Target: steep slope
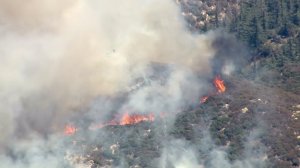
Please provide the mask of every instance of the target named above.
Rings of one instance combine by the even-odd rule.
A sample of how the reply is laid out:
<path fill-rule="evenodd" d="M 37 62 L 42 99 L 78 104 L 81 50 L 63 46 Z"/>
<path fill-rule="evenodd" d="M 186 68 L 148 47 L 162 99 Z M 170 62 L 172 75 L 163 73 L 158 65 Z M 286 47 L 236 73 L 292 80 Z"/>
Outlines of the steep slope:
<path fill-rule="evenodd" d="M 225 94 L 218 95 L 210 97 L 205 103 L 180 113 L 176 116 L 176 120 L 172 129 L 168 130 L 163 129 L 165 122 L 168 122 L 169 118 L 164 118 L 157 120 L 153 123 L 145 122 L 135 125 L 125 126 L 109 126 L 99 130 L 96 134 L 107 137 L 107 138 L 96 141 L 83 149 L 88 152 L 84 162 L 92 162 L 95 167 L 123 165 L 125 167 L 158 167 L 157 162 L 162 156 L 162 152 L 163 148 L 168 141 L 184 141 L 188 148 L 192 146 L 196 149 L 196 154 L 199 165 L 203 162 L 203 166 L 209 167 L 211 158 L 210 153 L 216 150 L 224 152 L 224 156 L 220 160 L 227 164 L 234 166 L 249 164 L 255 167 L 276 167 L 280 168 L 287 167 L 299 166 L 299 136 L 300 124 L 298 119 L 300 110 L 299 105 L 300 96 L 274 88 L 270 88 L 247 80 L 236 77 L 226 77 L 225 81 L 228 89 Z M 212 138 L 208 141 L 204 140 L 209 137 Z"/>
<path fill-rule="evenodd" d="M 188 108 L 177 114 L 172 130 L 164 129 L 164 124 L 168 122 L 169 118 L 162 118 L 152 123 L 144 122 L 129 126 L 108 126 L 104 128 L 107 139 L 90 144 L 86 150 L 88 154 L 83 161 L 91 163 L 95 167 L 112 167 L 119 165 L 126 167 L 157 167 L 166 145 L 173 146 L 167 142 L 176 140 L 185 142 L 183 146 L 189 151 L 191 147 L 195 149 L 194 153 L 197 159 L 198 166 L 213 167 L 233 167 L 231 166 L 242 167 L 246 165 L 254 167 L 270 167 L 283 168 L 299 166 L 300 150 L 300 121 L 300 101 L 299 90 L 300 85 L 298 52 L 295 47 L 299 38 L 299 27 L 296 22 L 291 26 L 278 22 L 262 28 L 263 23 L 260 15 L 266 14 L 268 20 L 276 14 L 276 5 L 282 4 L 277 12 L 284 11 L 284 2 L 272 4 L 268 0 L 261 3 L 254 1 L 235 1 L 178 0 L 177 2 L 182 8 L 182 14 L 185 18 L 191 31 L 203 32 L 218 28 L 222 28 L 234 34 L 249 47 L 252 59 L 245 68 L 233 76 L 228 76 L 224 78 L 227 88 L 226 93 L 209 97 L 205 103 Z M 296 1 L 287 1 L 296 15 L 291 13 L 292 17 L 297 18 L 298 9 Z M 214 157 L 216 157 L 220 165 L 213 165 Z M 100 129 L 97 134 L 102 134 Z M 167 164 L 167 168 L 173 166 Z M 284 17 L 289 16 L 283 13 Z M 271 23 L 272 19 L 267 21 Z"/>

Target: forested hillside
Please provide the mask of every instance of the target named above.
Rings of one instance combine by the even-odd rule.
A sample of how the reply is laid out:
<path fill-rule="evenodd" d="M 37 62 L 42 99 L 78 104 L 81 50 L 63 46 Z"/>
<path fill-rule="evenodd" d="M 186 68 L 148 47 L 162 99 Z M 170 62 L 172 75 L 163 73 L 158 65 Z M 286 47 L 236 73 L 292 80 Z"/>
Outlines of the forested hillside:
<path fill-rule="evenodd" d="M 126 131 L 131 129 L 130 134 L 126 134 L 123 127 L 107 127 L 110 133 L 107 138 L 115 140 L 107 144 L 105 139 L 103 143 L 108 145 L 101 148 L 108 150 L 101 156 L 98 151 L 89 153 L 89 159 L 93 160 L 95 166 L 110 164 L 108 161 L 119 163 L 122 154 L 126 156 L 127 163 L 125 167 L 132 165 L 136 167 L 157 167 L 156 158 L 160 157 L 159 150 L 163 145 L 161 140 L 174 138 L 194 145 L 193 148 L 197 151 L 198 161 L 207 167 L 218 167 L 281 168 L 296 167 L 300 165 L 299 160 L 300 154 L 299 150 L 300 140 L 299 131 L 300 125 L 298 120 L 300 112 L 299 100 L 300 86 L 300 19 L 300 0 L 280 0 L 276 1 L 270 0 L 178 0 L 177 4 L 181 6 L 182 14 L 186 20 L 187 26 L 192 32 L 202 33 L 214 30 L 221 32 L 233 34 L 238 40 L 225 37 L 221 38 L 217 43 L 222 46 L 221 52 L 237 54 L 240 46 L 236 43 L 243 43 L 246 49 L 245 53 L 250 56 L 249 62 L 232 76 L 223 77 L 228 88 L 224 94 L 210 96 L 205 103 L 185 109 L 176 115 L 176 120 L 173 128 L 165 132 L 160 129 L 155 129 L 151 123 L 144 123 L 134 126 L 126 127 Z M 117 148 L 116 153 L 112 155 L 108 149 Z M 160 125 L 159 128 L 163 127 L 159 121 L 153 125 Z M 170 163 L 165 167 L 172 167 Z M 98 147 L 95 143 L 93 147 Z M 158 137 L 159 141 L 154 137 Z"/>
<path fill-rule="evenodd" d="M 277 86 L 296 93 L 300 93 L 300 69 L 299 65 L 300 59 L 300 0 L 294 0 L 220 0 L 207 1 L 203 0 L 199 1 L 193 0 L 187 1 L 179 1 L 183 7 L 184 16 L 188 22 L 188 26 L 194 31 L 203 32 L 214 29 L 223 29 L 228 32 L 235 34 L 237 38 L 244 42 L 250 49 L 252 57 L 252 62 L 251 66 L 244 70 L 246 76 L 263 82 L 271 86 Z"/>
<path fill-rule="evenodd" d="M 111 134 L 107 137 L 115 140 L 120 152 L 116 158 L 120 158 L 119 154 L 125 153 L 130 165 L 139 165 L 143 167 L 156 167 L 156 159 L 159 155 L 159 150 L 162 144 L 153 137 L 158 136 L 160 140 L 174 137 L 192 144 L 197 152 L 199 162 L 204 162 L 205 167 L 247 167 L 252 168 L 256 167 L 281 168 L 296 167 L 300 165 L 299 160 L 300 155 L 299 148 L 300 141 L 299 131 L 300 125 L 298 120 L 300 112 L 299 100 L 300 86 L 300 38 L 299 34 L 300 22 L 300 0 L 280 0 L 276 1 L 270 0 L 177 0 L 178 5 L 180 5 L 189 30 L 196 33 L 203 33 L 213 30 L 233 34 L 238 40 L 226 37 L 222 38 L 218 42 L 222 47 L 222 52 L 235 54 L 239 52 L 240 43 L 247 48 L 241 56 L 250 55 L 248 63 L 244 66 L 233 76 L 224 78 L 225 83 L 228 88 L 224 94 L 210 96 L 207 101 L 199 106 L 192 107 L 177 114 L 174 127 L 166 133 L 161 130 L 156 130 L 145 123 L 142 125 L 125 128 L 134 130 L 132 134 L 127 135 L 121 131 L 116 133 L 120 128 L 112 128 Z M 102 165 L 105 161 L 98 159 L 119 160 L 109 155 L 101 157 L 92 152 L 90 155 L 96 165 Z M 148 139 L 137 132 L 144 132 L 151 129 L 155 131 L 147 133 Z M 218 154 L 213 151 L 225 151 L 225 154 Z M 138 143 L 140 138 L 144 140 L 142 144 Z M 118 139 L 121 137 L 125 138 L 125 140 Z"/>
<path fill-rule="evenodd" d="M 229 158 L 234 158 L 239 156 L 239 152 L 243 145 L 239 142 L 240 135 L 252 129 L 255 121 L 254 116 L 261 118 L 265 121 L 267 132 L 262 138 L 263 143 L 269 148 L 269 158 L 271 162 L 271 167 L 282 167 L 299 166 L 299 162 L 297 158 L 300 154 L 298 147 L 300 143 L 299 139 L 293 138 L 299 127 L 298 117 L 294 118 L 292 102 L 297 103 L 297 97 L 292 98 L 291 96 L 300 94 L 300 0 L 214 0 L 210 1 L 202 0 L 201 1 L 191 0 L 187 1 L 179 1 L 182 6 L 183 14 L 187 21 L 189 27 L 192 31 L 199 32 L 203 32 L 218 29 L 234 34 L 244 45 L 248 47 L 251 59 L 249 61 L 247 66 L 242 68 L 239 75 L 259 85 L 256 89 L 248 85 L 248 91 L 238 89 L 234 92 L 239 92 L 239 103 L 236 98 L 234 105 L 248 104 L 248 109 L 251 105 L 243 101 L 251 99 L 254 90 L 260 90 L 270 102 L 264 107 L 252 107 L 255 111 L 251 117 L 247 118 L 236 119 L 237 114 L 217 115 L 212 121 L 211 132 L 215 137 L 217 142 L 226 144 L 226 140 L 230 139 Z M 235 126 L 230 126 L 230 124 L 235 122 L 241 122 Z M 267 115 L 262 115 L 259 111 L 267 111 Z M 269 90 L 267 95 L 261 90 L 261 89 Z"/>
<path fill-rule="evenodd" d="M 213 44 L 217 46 L 217 60 L 233 59 L 238 60 L 243 57 L 247 56 L 247 64 L 237 65 L 237 71 L 232 75 L 222 75 L 222 84 L 226 85 L 226 91 L 206 95 L 205 99 L 195 100 L 197 104 L 189 103 L 174 115 L 175 121 L 173 126 L 166 130 L 166 122 L 171 117 L 162 113 L 154 122 L 146 122 L 130 125 L 117 124 L 113 122 L 103 126 L 94 132 L 104 137 L 96 140 L 88 145 L 78 145 L 80 149 L 87 151 L 87 155 L 82 159 L 97 167 L 114 167 L 116 166 L 137 168 L 144 167 L 155 168 L 159 166 L 169 168 L 181 167 L 234 168 L 288 168 L 299 167 L 300 152 L 299 148 L 300 142 L 300 107 L 299 103 L 300 95 L 300 14 L 299 10 L 300 0 L 176 0 L 177 4 L 181 7 L 182 14 L 186 21 L 186 27 L 195 34 L 209 32 L 222 35 Z M 163 84 L 167 75 L 158 76 L 165 67 L 161 65 L 155 75 L 133 87 L 131 94 L 150 86 L 158 79 Z M 77 137 L 77 144 L 85 144 L 85 141 Z M 180 157 L 184 158 L 181 164 L 175 164 Z M 190 158 L 195 159 L 196 164 L 190 164 Z M 213 67 L 218 71 L 214 75 L 221 73 L 218 67 Z M 168 161 L 159 163 L 161 157 Z M 164 100 L 158 104 L 165 104 Z M 223 58 L 218 57 L 219 53 Z"/>
<path fill-rule="evenodd" d="M 300 5 L 300 0 L 285 0 L 273 1 L 267 0 L 265 1 L 261 1 L 245 2 L 241 4 L 241 9 L 240 14 L 236 22 L 232 22 L 231 31 L 237 33 L 238 38 L 247 43 L 254 53 L 254 66 L 254 73 L 257 72 L 256 77 L 272 86 L 279 86 L 285 89 L 296 93 L 300 93 L 300 70 L 299 66 L 300 58 L 300 11 L 299 9 Z"/>

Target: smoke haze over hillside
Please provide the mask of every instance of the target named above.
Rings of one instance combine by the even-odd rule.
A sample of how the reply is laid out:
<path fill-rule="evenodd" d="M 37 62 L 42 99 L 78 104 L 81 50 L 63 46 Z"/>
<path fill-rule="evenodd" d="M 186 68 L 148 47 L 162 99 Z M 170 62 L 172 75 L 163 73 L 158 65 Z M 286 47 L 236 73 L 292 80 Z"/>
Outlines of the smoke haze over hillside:
<path fill-rule="evenodd" d="M 4 100 L 1 105 L 3 115 L 2 119 L 8 122 L 15 120 L 26 113 L 24 117 L 34 120 L 32 124 L 45 124 L 43 118 L 59 120 L 63 114 L 72 108 L 79 106 L 93 96 L 113 94 L 126 88 L 132 79 L 143 75 L 145 67 L 152 62 L 159 62 L 191 67 L 198 70 L 206 69 L 209 73 L 209 59 L 213 54 L 210 44 L 211 39 L 202 35 L 193 36 L 187 32 L 179 15 L 179 8 L 172 2 L 140 1 L 136 0 L 130 3 L 119 1 L 92 1 L 88 2 L 80 1 L 37 1 L 33 0 L 28 2 L 12 1 L 0 1 L 1 41 L 1 96 Z M 14 128 L 11 130 L 5 127 L 5 131 L 14 132 Z"/>
<path fill-rule="evenodd" d="M 129 101 L 119 109 L 133 109 L 137 111 L 169 112 L 175 114 L 177 110 L 183 106 L 186 101 L 197 99 L 203 92 L 207 81 L 197 79 L 198 75 L 210 75 L 214 73 L 211 63 L 217 51 L 213 43 L 217 36 L 212 32 L 205 34 L 192 34 L 185 28 L 185 23 L 180 15 L 180 9 L 172 0 L 137 0 L 127 1 L 119 0 L 101 1 L 93 0 L 89 1 L 75 0 L 46 0 L 42 1 L 36 0 L 25 1 L 11 0 L 0 0 L 0 7 L 0 116 L 0 167 L 36 168 L 43 164 L 43 167 L 65 167 L 64 159 L 63 142 L 59 141 L 61 129 L 74 115 L 85 114 L 84 110 L 98 96 L 105 96 L 112 97 L 126 90 L 137 78 L 145 76 L 148 72 L 148 67 L 153 63 L 162 63 L 176 67 L 166 81 L 166 85 L 162 86 L 155 83 L 148 87 L 142 88 L 129 97 Z M 100 104 L 102 109 L 107 111 L 112 108 L 110 104 Z M 92 111 L 92 114 L 103 115 L 107 112 Z M 193 150 L 188 150 L 187 154 L 193 154 Z M 196 162 L 194 158 L 190 158 L 192 163 Z M 178 153 L 175 148 L 173 153 Z M 185 158 L 181 158 L 186 162 Z"/>

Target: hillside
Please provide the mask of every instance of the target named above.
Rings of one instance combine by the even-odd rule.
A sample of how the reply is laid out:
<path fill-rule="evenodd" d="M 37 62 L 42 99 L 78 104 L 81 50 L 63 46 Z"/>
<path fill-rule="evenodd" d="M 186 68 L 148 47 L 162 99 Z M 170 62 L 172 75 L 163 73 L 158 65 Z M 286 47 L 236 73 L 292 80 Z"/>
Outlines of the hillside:
<path fill-rule="evenodd" d="M 132 0 L 128 1 L 110 0 L 73 1 L 69 0 L 33 0 L 29 1 L 7 0 L 0 0 L 0 137 L 0 168 L 202 168 L 300 168 L 300 0 Z"/>
<path fill-rule="evenodd" d="M 120 165 L 122 163 L 124 167 L 157 167 L 157 161 L 161 156 L 161 150 L 165 144 L 169 144 L 171 149 L 173 145 L 193 146 L 197 152 L 199 157 L 197 160 L 207 166 L 214 163 L 209 161 L 214 150 L 226 152 L 219 160 L 220 164 L 235 166 L 248 164 L 257 167 L 274 167 L 282 168 L 299 166 L 299 133 L 300 123 L 298 119 L 300 110 L 299 103 L 300 96 L 276 88 L 272 88 L 254 83 L 251 81 L 234 77 L 225 78 L 225 82 L 228 89 L 225 94 L 210 97 L 205 103 L 191 109 L 182 112 L 177 115 L 174 127 L 170 130 L 160 129 L 164 127 L 164 122 L 168 122 L 169 118 L 163 118 L 154 122 L 144 122 L 136 125 L 122 126 L 109 126 L 99 130 L 95 134 L 101 135 L 107 138 L 98 140 L 88 146 L 82 145 L 86 142 L 78 140 L 80 150 L 87 151 L 87 155 L 80 160 L 83 162 L 91 163 L 96 167 Z M 172 141 L 170 145 L 168 141 Z"/>
<path fill-rule="evenodd" d="M 262 82 L 270 86 L 279 87 L 288 91 L 299 94 L 300 78 L 299 64 L 300 60 L 300 51 L 298 46 L 300 45 L 300 2 L 296 0 L 290 0 L 284 1 L 280 0 L 276 1 L 267 0 L 263 1 L 245 0 L 233 1 L 229 0 L 221 1 L 216 0 L 210 1 L 196 1 L 191 0 L 187 1 L 177 1 L 182 7 L 183 15 L 186 19 L 189 27 L 194 31 L 204 32 L 210 30 L 219 28 L 224 29 L 228 32 L 232 33 L 249 47 L 252 55 L 252 61 L 248 68 L 244 69 L 245 75 L 257 81 Z"/>
<path fill-rule="evenodd" d="M 266 0 L 261 2 L 255 1 L 232 1 L 178 0 L 177 2 L 182 8 L 182 14 L 186 20 L 191 31 L 202 32 L 221 28 L 233 34 L 248 47 L 252 58 L 244 68 L 233 77 L 224 78 L 228 89 L 225 94 L 210 97 L 207 102 L 199 106 L 180 113 L 176 116 L 176 121 L 173 129 L 166 133 L 156 129 L 151 125 L 160 123 L 143 123 L 125 128 L 119 127 L 108 128 L 112 134 L 108 136 L 116 141 L 103 147 L 104 152 L 112 153 L 108 148 L 115 145 L 117 154 L 113 156 L 102 156 L 103 161 L 94 158 L 99 155 L 92 154 L 89 159 L 93 160 L 95 165 L 103 165 L 106 160 L 111 160 L 110 165 L 118 163 L 119 154 L 124 154 L 128 161 L 126 166 L 137 167 L 157 167 L 155 160 L 160 157 L 160 149 L 172 136 L 179 140 L 183 139 L 194 146 L 199 153 L 198 162 L 203 162 L 206 166 L 211 167 L 209 152 L 210 153 L 217 149 L 226 153 L 220 161 L 224 165 L 238 166 L 240 164 L 248 164 L 254 167 L 270 167 L 283 168 L 299 166 L 300 150 L 300 124 L 299 119 L 300 101 L 300 70 L 299 31 L 299 20 L 300 16 L 299 7 L 300 1 L 279 1 L 275 2 Z M 212 142 L 207 145 L 207 149 L 203 150 L 203 141 L 207 135 L 206 131 L 210 132 Z M 124 134 L 121 129 L 132 129 L 132 133 Z"/>

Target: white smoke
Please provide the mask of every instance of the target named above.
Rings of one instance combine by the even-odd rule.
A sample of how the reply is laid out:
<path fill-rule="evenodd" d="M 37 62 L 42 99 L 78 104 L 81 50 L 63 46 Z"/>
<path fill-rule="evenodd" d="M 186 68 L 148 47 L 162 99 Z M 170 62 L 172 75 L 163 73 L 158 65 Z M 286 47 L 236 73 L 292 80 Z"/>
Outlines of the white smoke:
<path fill-rule="evenodd" d="M 172 140 L 165 144 L 165 148 L 163 150 L 162 155 L 160 159 L 160 167 L 163 168 L 167 167 L 184 168 L 192 168 L 196 167 L 205 168 L 262 168 L 267 166 L 265 150 L 258 140 L 258 136 L 260 136 L 262 132 L 256 129 L 248 136 L 248 140 L 244 142 L 245 148 L 243 152 L 243 159 L 237 159 L 231 162 L 228 157 L 228 153 L 225 147 L 216 146 L 211 138 L 209 133 L 203 129 L 203 137 L 200 141 L 200 146 L 190 145 L 187 141 L 183 140 Z M 259 149 L 256 147 L 261 147 Z"/>
<path fill-rule="evenodd" d="M 165 144 L 165 148 L 163 150 L 162 155 L 160 159 L 160 162 L 159 167 L 162 168 L 174 167 L 175 168 L 194 168 L 199 167 L 198 160 L 196 153 L 198 153 L 196 151 L 192 149 L 192 147 L 182 140 L 171 140 L 171 141 Z"/>
<path fill-rule="evenodd" d="M 210 60 L 214 54 L 211 44 L 213 39 L 213 35 L 195 35 L 188 32 L 180 15 L 180 8 L 171 0 L 162 1 L 158 0 L 137 0 L 127 1 L 113 0 L 109 1 L 101 0 L 84 1 L 80 0 L 46 0 L 42 1 L 34 0 L 27 1 L 9 0 L 0 0 L 0 100 L 0 127 L 1 135 L 0 139 L 1 167 L 36 167 L 40 162 L 49 163 L 48 167 L 59 167 L 55 155 L 36 144 L 48 144 L 53 132 L 61 131 L 64 123 L 72 116 L 74 112 L 88 105 L 91 100 L 100 95 L 112 96 L 126 88 L 136 78 L 144 75 L 148 65 L 154 62 L 176 65 L 180 69 L 189 69 L 174 73 L 166 88 L 148 88 L 135 94 L 134 102 L 129 104 L 137 110 L 143 110 L 143 104 L 149 102 L 134 103 L 136 99 L 146 100 L 147 94 L 162 94 L 161 100 L 172 97 L 164 108 L 155 101 L 148 105 L 154 110 L 167 110 L 174 111 L 180 104 L 181 98 L 186 95 L 196 98 L 196 93 L 201 91 L 202 86 L 187 84 L 185 74 L 191 75 L 195 72 L 207 74 L 211 73 Z M 25 161 L 20 160 L 21 156 L 11 157 L 6 155 L 8 149 L 15 149 L 13 145 L 20 150 L 13 153 L 24 153 Z M 191 87 L 187 93 L 183 91 L 186 87 Z M 27 150 L 30 148 L 37 149 L 38 152 Z M 22 148 L 18 146 L 28 141 Z M 37 138 L 32 138 L 33 133 Z M 46 146 L 51 149 L 55 147 Z"/>
<path fill-rule="evenodd" d="M 123 108 L 128 108 L 140 112 L 151 112 L 157 114 L 161 112 L 173 113 L 174 114 L 178 113 L 182 109 L 183 109 L 186 104 L 197 101 L 199 98 L 199 94 L 203 93 L 205 89 L 205 83 L 197 78 L 191 71 L 187 71 L 183 69 L 178 68 L 178 69 L 172 71 L 169 77 L 166 79 L 165 84 L 162 85 L 160 81 L 152 81 L 150 85 L 145 87 L 140 88 L 135 92 L 130 95 L 128 103 L 125 104 Z"/>
<path fill-rule="evenodd" d="M 37 136 L 32 136 L 29 140 L 20 141 L 10 148 L 10 150 L 7 155 L 0 155 L 0 168 L 5 168 L 9 167 L 16 168 L 40 168 L 38 167 L 52 168 L 54 167 L 59 168 L 66 167 L 67 163 L 64 158 L 64 147 L 59 138 L 62 138 L 59 136 L 53 136 L 46 140 L 42 139 Z"/>

